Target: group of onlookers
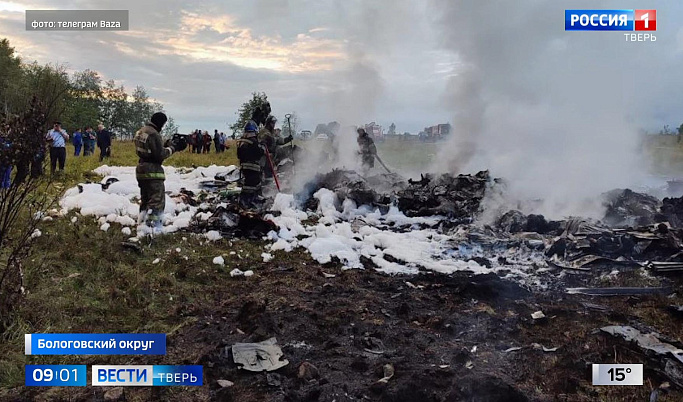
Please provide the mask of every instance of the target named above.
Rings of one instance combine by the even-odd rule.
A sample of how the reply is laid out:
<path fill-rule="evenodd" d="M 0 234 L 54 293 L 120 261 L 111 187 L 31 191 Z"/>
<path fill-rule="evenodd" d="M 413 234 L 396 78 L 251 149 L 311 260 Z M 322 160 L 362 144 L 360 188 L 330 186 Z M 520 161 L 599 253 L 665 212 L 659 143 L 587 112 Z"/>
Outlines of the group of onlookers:
<path fill-rule="evenodd" d="M 75 149 L 74 155 L 78 157 L 83 148 L 85 156 L 94 154 L 95 145 L 100 148 L 100 161 L 111 155 L 111 146 L 112 134 L 100 124 L 97 131 L 93 131 L 91 126 L 82 131 L 78 128 L 71 137 L 62 127 L 61 122 L 55 121 L 52 128 L 45 134 L 45 141 L 50 161 L 51 173 L 64 170 L 67 156 L 66 145 L 71 139 Z M 17 171 L 14 178 L 18 182 L 23 181 L 30 172 L 31 177 L 37 177 L 43 175 L 43 162 L 46 156 L 45 149 L 41 146 L 40 151 L 35 153 L 30 159 L 22 160 L 15 162 Z M 5 189 L 11 187 L 13 163 L 0 160 L 0 187 Z M 0 148 L 5 149 L 11 149 L 12 145 L 5 135 L 0 135 Z"/>
<path fill-rule="evenodd" d="M 111 153 L 111 143 L 112 135 L 109 131 L 104 129 L 104 125 L 100 124 L 97 131 L 94 131 L 91 126 L 88 126 L 82 130 L 78 129 L 73 133 L 74 156 L 80 156 L 81 149 L 83 152 L 83 156 L 88 156 L 95 153 L 95 145 L 100 149 L 100 162 L 106 157 L 109 157 Z"/>
<path fill-rule="evenodd" d="M 223 132 L 219 133 L 218 130 L 214 130 L 213 138 L 207 131 L 202 131 L 197 129 L 189 135 L 188 144 L 190 152 L 195 153 L 210 153 L 212 142 L 216 153 L 224 152 L 227 149 L 229 149 L 228 138 Z"/>
<path fill-rule="evenodd" d="M 97 132 L 93 130 L 91 126 L 87 126 L 84 130 L 77 129 L 73 134 L 72 143 L 74 146 L 74 156 L 80 156 L 81 150 L 83 150 L 83 156 L 94 155 L 96 145 L 100 150 L 100 162 L 111 155 L 111 146 L 112 134 L 99 123 Z M 54 173 L 58 167 L 60 171 L 64 170 L 66 158 L 66 143 L 71 138 L 61 126 L 61 122 L 54 122 L 53 128 L 48 132 L 46 137 L 49 147 L 49 152 L 51 164 L 51 172 Z"/>

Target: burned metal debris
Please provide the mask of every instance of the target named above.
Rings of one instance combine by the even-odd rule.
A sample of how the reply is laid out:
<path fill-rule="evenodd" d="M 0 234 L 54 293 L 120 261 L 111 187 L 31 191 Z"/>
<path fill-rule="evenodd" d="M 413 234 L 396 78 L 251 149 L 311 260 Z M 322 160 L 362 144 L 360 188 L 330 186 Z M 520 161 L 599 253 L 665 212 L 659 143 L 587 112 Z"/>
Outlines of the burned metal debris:
<path fill-rule="evenodd" d="M 656 198 L 646 194 L 635 192 L 629 189 L 616 189 L 603 194 L 606 211 L 603 222 L 611 227 L 628 227 L 649 225 L 655 222 L 655 217 L 662 203 Z"/>
<path fill-rule="evenodd" d="M 260 213 L 244 209 L 235 203 L 224 204 L 226 205 L 210 206 L 199 210 L 198 215 L 207 214 L 211 215 L 206 219 L 196 219 L 194 223 L 191 227 L 192 231 L 203 232 L 214 230 L 220 232 L 222 236 L 227 237 L 261 238 L 272 230 L 278 230 L 277 225 L 273 222 L 264 218 Z"/>
<path fill-rule="evenodd" d="M 315 210 L 318 202 L 311 196 L 322 187 L 334 191 L 339 199 L 351 199 L 358 205 L 378 206 L 383 213 L 393 203 L 407 216 L 442 216 L 453 219 L 472 218 L 478 212 L 487 187 L 495 181 L 490 178 L 488 171 L 482 171 L 474 175 L 459 175 L 455 176 L 447 174 L 436 176 L 430 174 L 422 175 L 421 180 L 405 179 L 396 174 L 380 174 L 366 178 L 353 171 L 335 169 L 327 174 L 319 175 L 305 187 L 304 191 L 298 195 L 304 202 L 305 207 Z"/>
<path fill-rule="evenodd" d="M 452 218 L 472 217 L 478 212 L 487 187 L 492 182 L 488 171 L 481 171 L 474 175 L 462 175 L 454 176 L 445 174 L 435 177 L 431 175 L 423 176 L 421 181 L 410 181 L 406 189 L 397 193 L 398 208 L 407 216 L 423 216 L 440 215 Z"/>

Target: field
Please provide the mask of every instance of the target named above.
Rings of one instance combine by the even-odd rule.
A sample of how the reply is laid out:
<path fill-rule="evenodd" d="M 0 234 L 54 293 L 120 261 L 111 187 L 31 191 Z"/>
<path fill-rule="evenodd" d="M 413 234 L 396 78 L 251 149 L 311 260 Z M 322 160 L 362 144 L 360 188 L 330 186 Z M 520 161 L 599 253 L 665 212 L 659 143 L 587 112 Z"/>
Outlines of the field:
<path fill-rule="evenodd" d="M 25 267 L 27 295 L 13 323 L 0 342 L 0 400 L 103 400 L 106 388 L 23 388 L 24 364 L 199 364 L 204 366 L 204 387 L 126 388 L 125 400 L 323 401 L 370 400 L 395 401 L 440 401 L 479 398 L 483 400 L 647 400 L 651 389 L 665 379 L 659 371 L 646 369 L 647 386 L 602 388 L 590 386 L 588 362 L 639 361 L 645 358 L 624 345 L 592 332 L 602 325 L 623 324 L 637 318 L 677 340 L 683 330 L 683 323 L 663 312 L 668 304 L 680 304 L 683 292 L 672 298 L 599 299 L 607 311 L 590 315 L 579 296 L 536 294 L 491 274 L 474 277 L 463 274 L 447 276 L 422 273 L 416 276 L 388 276 L 369 270 L 342 270 L 338 263 L 320 265 L 303 252 L 275 252 L 271 263 L 261 261 L 266 242 L 228 239 L 211 242 L 186 232 L 163 236 L 145 244 L 141 253 L 120 246 L 126 238 L 115 224 L 107 233 L 99 229 L 95 219 L 72 214 L 41 223 L 42 236 L 37 239 Z M 23 334 L 36 332 L 67 333 L 84 332 L 109 333 L 143 332 L 168 334 L 167 356 L 24 356 Z M 246 373 L 237 369 L 224 349 L 236 342 L 260 341 L 275 335 L 291 364 L 271 375 Z M 407 159 L 412 164 L 425 167 L 438 144 L 384 143 L 377 148 L 389 165 L 399 166 Z M 56 180 L 61 189 L 89 180 L 99 180 L 89 172 L 100 164 L 97 157 L 67 157 L 67 172 Z M 237 163 L 233 149 L 222 154 L 198 155 L 185 152 L 172 156 L 166 164 L 177 166 L 201 166 Z M 109 165 L 134 165 L 137 160 L 131 143 L 115 143 Z M 232 268 L 255 270 L 252 278 L 230 278 Z M 388 362 L 397 370 L 387 384 L 378 383 Z M 527 346 L 535 343 L 561 347 L 556 353 L 546 353 Z M 637 286 L 637 279 L 627 275 L 608 285 Z M 551 318 L 541 325 L 528 317 L 538 309 Z M 301 377 L 300 364 L 312 362 L 316 372 Z M 220 388 L 218 379 L 232 380 L 234 387 Z M 221 254 L 227 265 L 214 265 L 211 260 Z M 519 353 L 502 352 L 515 345 L 525 346 Z M 683 395 L 676 391 L 660 400 L 675 400 Z M 669 152 L 667 161 L 683 160 L 676 152 Z M 365 352 L 381 344 L 384 354 Z"/>

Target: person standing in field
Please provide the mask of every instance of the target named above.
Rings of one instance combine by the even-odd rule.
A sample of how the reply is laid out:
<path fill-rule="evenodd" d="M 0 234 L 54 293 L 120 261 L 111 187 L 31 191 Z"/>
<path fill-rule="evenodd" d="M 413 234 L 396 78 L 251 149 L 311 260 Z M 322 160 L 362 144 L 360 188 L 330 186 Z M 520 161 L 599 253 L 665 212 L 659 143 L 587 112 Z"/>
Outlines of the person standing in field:
<path fill-rule="evenodd" d="M 84 151 L 83 156 L 87 156 L 91 155 L 94 151 L 94 145 L 92 149 L 91 146 L 93 142 L 95 137 L 94 136 L 93 130 L 91 126 L 87 126 L 87 127 L 84 134 L 83 135 L 83 141 Z"/>
<path fill-rule="evenodd" d="M 105 157 L 111 157 L 111 132 L 105 129 L 103 125 L 99 123 L 98 127 L 97 138 L 97 145 L 100 149 L 100 163 L 104 160 Z"/>
<path fill-rule="evenodd" d="M 280 137 L 277 133 L 275 126 L 277 120 L 273 115 L 266 117 L 265 125 L 258 134 L 259 140 L 262 144 L 264 144 L 272 160 L 273 166 L 277 166 L 279 162 L 278 148 L 283 145 L 290 143 L 293 139 L 292 134 L 285 138 Z M 264 168 L 265 177 L 269 178 L 273 176 L 273 172 L 265 158 L 261 161 Z"/>
<path fill-rule="evenodd" d="M 80 129 L 77 128 L 75 132 L 73 134 L 73 144 L 75 148 L 74 152 L 74 156 L 80 156 L 81 148 L 82 150 L 83 141 L 83 137 Z"/>
<path fill-rule="evenodd" d="M 203 153 L 210 153 L 211 143 L 211 137 L 208 132 L 209 131 L 204 131 L 203 136 L 202 134 L 203 144 Z"/>
<path fill-rule="evenodd" d="M 195 152 L 196 140 L 197 136 L 196 135 L 196 130 L 190 134 L 188 140 L 189 149 L 190 153 L 194 153 Z"/>
<path fill-rule="evenodd" d="M 66 141 L 68 141 L 69 137 L 65 130 L 61 129 L 61 123 L 57 121 L 54 124 L 52 130 L 47 132 L 46 139 L 50 146 L 51 173 L 55 173 L 57 165 L 59 165 L 59 171 L 63 172 L 65 166 L 66 156 Z"/>
<path fill-rule="evenodd" d="M 166 114 L 158 112 L 153 114 L 149 122 L 136 132 L 134 139 L 139 162 L 136 168 L 136 177 L 140 191 L 140 211 L 138 219 L 139 224 L 145 224 L 159 234 L 163 224 L 163 215 L 165 208 L 165 176 L 162 162 L 176 152 L 182 151 L 188 144 L 183 141 L 168 140 L 164 145 L 160 133 L 167 120 Z"/>
<path fill-rule="evenodd" d="M 226 137 L 225 133 L 221 132 L 220 134 L 221 152 L 226 152 L 224 151 L 228 148 L 227 143 L 227 135 Z"/>
<path fill-rule="evenodd" d="M 217 130 L 216 128 L 215 130 L 213 138 L 213 140 L 216 154 L 221 152 L 221 139 L 220 135 Z"/>
<path fill-rule="evenodd" d="M 364 128 L 358 128 L 357 131 L 358 135 L 357 140 L 359 147 L 359 153 L 361 157 L 362 166 L 362 170 L 365 172 L 374 167 L 374 162 L 377 151 L 374 141 L 367 133 Z"/>
<path fill-rule="evenodd" d="M 240 162 L 240 168 L 243 181 L 239 201 L 242 206 L 246 208 L 253 207 L 261 191 L 261 179 L 262 173 L 260 161 L 264 154 L 264 150 L 258 140 L 257 130 L 258 130 L 256 123 L 252 121 L 248 121 L 244 128 L 244 134 L 241 138 L 237 140 L 237 155 Z"/>

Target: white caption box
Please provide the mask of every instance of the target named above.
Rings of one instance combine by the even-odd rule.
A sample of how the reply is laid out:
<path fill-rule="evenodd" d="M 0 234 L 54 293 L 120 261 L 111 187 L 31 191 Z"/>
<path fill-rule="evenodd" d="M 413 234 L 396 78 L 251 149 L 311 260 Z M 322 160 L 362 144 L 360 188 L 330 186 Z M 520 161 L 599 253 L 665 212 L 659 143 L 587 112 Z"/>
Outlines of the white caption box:
<path fill-rule="evenodd" d="M 592 364 L 592 385 L 643 385 L 643 364 Z"/>

